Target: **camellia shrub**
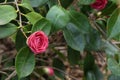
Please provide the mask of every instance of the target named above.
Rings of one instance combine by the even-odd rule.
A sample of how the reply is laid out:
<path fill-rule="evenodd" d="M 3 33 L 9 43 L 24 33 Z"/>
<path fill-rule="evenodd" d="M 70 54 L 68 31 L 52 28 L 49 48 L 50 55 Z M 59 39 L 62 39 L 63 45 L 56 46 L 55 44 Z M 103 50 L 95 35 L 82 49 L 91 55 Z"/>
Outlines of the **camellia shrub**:
<path fill-rule="evenodd" d="M 67 65 L 69 68 L 77 66 L 83 71 L 82 79 L 87 80 L 119 80 L 120 76 L 120 38 L 120 0 L 0 0 L 0 39 L 11 38 L 15 45 L 16 51 L 13 61 L 10 65 L 5 67 L 4 64 L 8 64 L 6 60 L 3 64 L 2 69 L 0 66 L 0 80 L 70 80 L 68 79 L 75 80 L 79 80 L 78 78 L 67 72 Z M 101 67 L 99 66 L 95 55 L 102 60 L 105 64 L 104 70 L 101 70 Z M 3 68 L 9 68 L 13 67 L 12 70 L 5 71 Z M 60 49 L 62 48 L 66 49 L 63 51 Z M 6 73 L 10 75 L 5 76 Z M 36 79 L 31 79 L 34 77 Z M 0 53 L 3 54 L 5 53 Z"/>

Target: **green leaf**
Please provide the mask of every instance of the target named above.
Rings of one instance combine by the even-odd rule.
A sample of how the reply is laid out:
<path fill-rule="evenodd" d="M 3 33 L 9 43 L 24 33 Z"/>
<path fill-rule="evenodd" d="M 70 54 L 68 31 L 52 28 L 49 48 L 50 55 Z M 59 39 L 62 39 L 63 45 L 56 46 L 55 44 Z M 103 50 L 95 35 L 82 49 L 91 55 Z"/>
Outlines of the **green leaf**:
<path fill-rule="evenodd" d="M 110 18 L 107 23 L 108 29 L 107 33 L 108 31 L 108 39 L 115 37 L 120 34 L 120 26 L 119 28 L 120 22 L 120 8 L 117 8 L 112 14 Z"/>
<path fill-rule="evenodd" d="M 71 5 L 74 0 L 60 0 L 61 4 L 62 7 L 66 8 L 70 6 L 70 3 Z M 49 8 L 50 8 L 54 5 L 59 4 L 57 0 L 49 0 L 47 4 L 48 4 Z"/>
<path fill-rule="evenodd" d="M 119 5 L 120 3 L 120 1 L 118 0 L 110 0 L 113 2 Z"/>
<path fill-rule="evenodd" d="M 29 0 L 33 8 L 34 7 L 38 7 L 43 5 L 49 1 L 47 0 Z"/>
<path fill-rule="evenodd" d="M 16 18 L 17 16 L 16 10 L 14 9 L 15 8 L 9 5 L 0 5 L 0 25 L 4 25 L 8 23 L 12 20 Z"/>
<path fill-rule="evenodd" d="M 94 73 L 89 71 L 90 72 L 87 72 L 86 80 L 96 80 Z"/>
<path fill-rule="evenodd" d="M 95 64 L 95 60 L 92 54 L 91 53 L 87 53 L 87 54 L 84 60 L 84 71 L 86 76 L 87 72 L 92 71 Z"/>
<path fill-rule="evenodd" d="M 15 41 L 16 45 L 15 43 L 16 47 L 17 51 L 18 51 L 23 47 L 26 45 L 26 39 L 22 32 L 20 31 L 22 30 L 18 30 L 17 34 L 16 35 L 16 40 Z"/>
<path fill-rule="evenodd" d="M 120 78 L 120 76 L 117 76 L 113 74 L 111 74 L 108 78 L 107 80 L 119 80 Z"/>
<path fill-rule="evenodd" d="M 71 65 L 79 65 L 80 63 L 80 52 L 72 49 L 73 48 L 68 47 L 68 55 L 67 53 L 68 57 L 68 60 Z"/>
<path fill-rule="evenodd" d="M 93 72 L 92 70 L 87 72 L 87 77 L 86 75 L 87 80 L 103 80 L 104 78 L 103 79 L 103 75 L 100 71 L 99 69 L 95 64 Z M 95 66 L 96 66 L 96 67 L 95 68 Z"/>
<path fill-rule="evenodd" d="M 22 0 L 21 4 L 18 5 L 21 6 L 28 9 L 28 10 L 33 11 L 34 11 L 31 5 L 29 0 Z"/>
<path fill-rule="evenodd" d="M 79 0 L 80 5 L 81 4 L 88 5 L 93 3 L 94 2 L 96 1 L 94 0 Z"/>
<path fill-rule="evenodd" d="M 86 73 L 84 73 L 87 78 L 87 80 L 103 80 L 103 78 L 104 80 L 103 75 L 99 69 L 99 67 L 95 64 L 95 60 L 93 55 L 92 54 L 88 52 L 87 56 L 85 57 L 84 64 L 84 72 Z"/>
<path fill-rule="evenodd" d="M 31 52 L 28 47 L 25 47 L 21 49 L 18 53 L 16 57 L 15 63 L 15 67 L 18 75 L 20 79 L 21 78 L 25 77 L 31 74 L 34 68 L 35 64 L 35 60 L 34 53 Z"/>
<path fill-rule="evenodd" d="M 17 26 L 13 24 L 9 23 L 5 25 L 0 25 L 0 39 L 3 38 L 7 37 L 11 35 L 17 31 Z"/>
<path fill-rule="evenodd" d="M 96 51 L 101 49 L 103 46 L 101 45 L 104 45 L 100 43 L 102 43 L 101 37 L 100 39 L 100 34 L 96 30 L 92 28 L 87 17 L 83 14 L 75 11 L 69 11 L 69 15 L 71 19 L 70 18 L 70 22 L 67 26 L 67 29 L 64 29 L 64 33 L 66 33 L 65 37 L 64 35 L 66 41 L 70 47 L 74 48 L 73 49 L 81 51 L 85 48 L 87 50 L 92 50 Z M 80 37 L 79 38 L 78 40 L 78 35 L 79 36 L 82 36 Z M 75 39 L 77 40 L 72 40 Z"/>
<path fill-rule="evenodd" d="M 104 46 L 105 44 L 105 51 L 108 55 L 113 56 L 116 54 L 118 54 L 119 50 L 116 46 L 107 41 L 108 42 L 105 42 Z"/>
<path fill-rule="evenodd" d="M 106 8 L 102 10 L 102 15 L 111 15 L 111 14 L 117 7 L 118 6 L 114 3 L 110 1 L 111 2 L 108 2 L 106 7 L 104 7 Z"/>
<path fill-rule="evenodd" d="M 35 23 L 33 27 L 32 28 L 32 32 L 34 32 L 40 30 L 44 31 L 48 36 L 49 34 L 51 29 L 51 25 L 52 26 L 50 22 L 44 18 L 41 19 Z"/>
<path fill-rule="evenodd" d="M 120 76 L 120 63 L 116 63 L 118 62 L 113 58 L 108 58 L 108 69 L 111 70 L 112 74 L 119 76 Z"/>
<path fill-rule="evenodd" d="M 58 68 L 54 70 L 55 71 L 55 75 L 62 79 L 61 80 L 65 80 L 65 74 L 62 73 L 61 71 L 59 71 L 60 70 L 64 71 L 65 69 L 63 62 L 60 59 L 56 58 L 53 60 L 53 67 Z M 59 70 L 58 70 L 59 69 Z"/>
<path fill-rule="evenodd" d="M 64 8 L 66 8 L 74 1 L 72 0 L 60 0 L 61 4 Z"/>
<path fill-rule="evenodd" d="M 91 29 L 91 26 L 88 19 L 84 14 L 74 11 L 69 11 L 70 21 L 72 23 L 76 26 L 74 27 L 78 27 L 78 29 L 81 33 L 85 34 L 89 34 L 89 30 Z"/>
<path fill-rule="evenodd" d="M 79 29 L 73 24 L 71 23 L 69 23 L 65 29 L 64 27 L 63 35 L 64 33 L 64 37 L 68 45 L 72 48 L 78 51 L 84 52 L 83 51 L 84 49 L 86 44 L 84 35 L 80 33 Z"/>
<path fill-rule="evenodd" d="M 43 18 L 41 15 L 35 12 L 31 12 L 26 14 L 25 13 L 25 17 L 33 24 L 34 24 L 38 21 Z"/>
<path fill-rule="evenodd" d="M 85 49 L 88 51 L 92 51 L 90 50 L 95 51 L 103 50 L 104 46 L 103 40 L 102 42 L 99 32 L 98 34 L 98 31 L 94 30 L 96 29 L 92 29 L 88 32 L 90 33 L 85 35 L 86 41 L 86 45 Z"/>
<path fill-rule="evenodd" d="M 95 64 L 93 67 L 93 72 L 95 76 L 96 80 L 104 80 L 104 77 L 98 66 L 98 65 Z"/>
<path fill-rule="evenodd" d="M 69 20 L 69 16 L 64 8 L 63 8 L 59 6 L 54 6 L 51 8 L 50 9 L 47 14 L 46 18 L 51 21 L 52 25 L 53 23 L 54 30 L 58 30 L 63 28 L 68 24 Z"/>

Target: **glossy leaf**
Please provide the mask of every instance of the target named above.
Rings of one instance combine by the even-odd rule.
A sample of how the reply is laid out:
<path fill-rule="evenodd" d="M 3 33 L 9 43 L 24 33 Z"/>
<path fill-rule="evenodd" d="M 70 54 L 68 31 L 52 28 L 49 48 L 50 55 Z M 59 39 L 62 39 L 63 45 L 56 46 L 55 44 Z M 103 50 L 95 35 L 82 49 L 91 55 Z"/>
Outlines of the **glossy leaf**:
<path fill-rule="evenodd" d="M 47 0 L 29 0 L 33 8 L 34 7 L 38 7 L 43 5 L 49 1 Z"/>
<path fill-rule="evenodd" d="M 69 23 L 66 28 L 65 28 L 63 33 L 64 35 L 64 37 L 68 45 L 72 48 L 78 51 L 84 52 L 83 51 L 84 49 L 86 44 L 84 35 L 82 34 L 81 33 L 79 30 L 74 24 L 70 23 Z"/>
<path fill-rule="evenodd" d="M 120 76 L 117 76 L 113 74 L 111 74 L 108 78 L 107 80 L 119 80 L 120 78 Z"/>
<path fill-rule="evenodd" d="M 55 71 L 55 75 L 59 77 L 61 80 L 65 80 L 65 73 L 64 75 L 61 71 L 57 70 L 58 69 L 62 70 L 63 72 L 65 69 L 63 62 L 59 59 L 55 58 L 53 61 L 53 67 L 58 68 L 54 70 Z"/>
<path fill-rule="evenodd" d="M 69 4 L 72 4 L 73 0 L 60 0 L 61 4 L 62 7 L 67 8 L 71 5 Z M 57 0 L 49 0 L 48 2 L 48 6 L 51 7 L 54 5 L 59 4 Z"/>
<path fill-rule="evenodd" d="M 33 24 L 34 24 L 39 20 L 43 18 L 41 15 L 36 12 L 31 12 L 26 14 L 25 13 L 25 17 Z"/>
<path fill-rule="evenodd" d="M 9 5 L 0 5 L 0 25 L 4 25 L 8 23 L 12 20 L 14 20 L 17 16 L 16 10 L 14 9 L 15 8 Z"/>
<path fill-rule="evenodd" d="M 115 37 L 120 34 L 120 26 L 119 28 L 120 22 L 120 8 L 117 8 L 113 13 L 110 18 L 108 22 L 107 21 L 108 31 L 108 37 L 109 39 Z"/>
<path fill-rule="evenodd" d="M 25 77 L 31 74 L 34 68 L 35 64 L 35 60 L 34 53 L 31 52 L 28 47 L 25 47 L 21 49 L 18 53 L 16 57 L 15 63 L 15 67 L 17 72 L 18 77 L 21 78 Z"/>
<path fill-rule="evenodd" d="M 50 19 L 50 21 L 53 25 L 54 29 L 57 30 L 64 28 L 68 23 L 69 21 L 69 17 L 65 9 L 59 6 L 52 6 L 54 7 L 50 8 L 49 12 L 48 12 L 46 17 L 49 21 Z"/>
<path fill-rule="evenodd" d="M 103 75 L 99 69 L 99 67 L 95 64 L 95 60 L 92 54 L 90 53 L 88 53 L 84 61 L 84 72 L 86 73 L 84 73 L 87 78 L 87 80 L 93 80 L 91 79 L 96 80 L 103 80 L 104 79 Z"/>
<path fill-rule="evenodd" d="M 104 7 L 106 8 L 102 10 L 102 15 L 110 15 L 117 7 L 118 6 L 114 3 L 110 1 L 111 2 L 108 2 L 106 7 Z"/>
<path fill-rule="evenodd" d="M 119 67 L 120 62 L 119 64 L 114 58 L 108 58 L 108 68 L 112 73 L 113 74 L 119 76 L 120 76 L 120 65 Z"/>
<path fill-rule="evenodd" d="M 99 32 L 94 29 L 92 29 L 88 32 L 90 33 L 85 35 L 86 41 L 86 45 L 85 49 L 88 51 L 92 51 L 90 50 L 94 51 L 98 51 L 103 49 L 104 48 L 104 44 L 102 40 L 101 39 L 100 34 L 98 33 Z"/>
<path fill-rule="evenodd" d="M 87 53 L 87 54 L 84 60 L 84 71 L 86 73 L 84 73 L 86 76 L 87 72 L 92 71 L 95 64 L 95 60 L 92 54 L 91 53 Z"/>
<path fill-rule="evenodd" d="M 17 31 L 17 26 L 13 24 L 9 23 L 5 25 L 0 25 L 0 39 L 3 38 L 7 37 L 11 35 Z"/>
<path fill-rule="evenodd" d="M 119 50 L 116 46 L 109 42 L 105 42 L 104 46 L 105 44 L 105 52 L 109 55 L 114 56 L 114 55 L 119 53 Z"/>
<path fill-rule="evenodd" d="M 104 80 L 104 78 L 103 74 L 100 70 L 98 66 L 98 65 L 95 64 L 93 68 L 93 72 L 96 78 L 96 80 Z"/>
<path fill-rule="evenodd" d="M 68 53 L 67 54 L 69 63 L 72 65 L 79 65 L 80 63 L 80 52 L 72 49 L 73 48 L 68 47 Z"/>
<path fill-rule="evenodd" d="M 18 30 L 17 34 L 16 35 L 16 40 L 15 41 L 16 45 L 15 43 L 16 47 L 17 51 L 18 51 L 23 47 L 26 45 L 26 39 L 22 32 L 20 31 L 22 30 Z"/>
<path fill-rule="evenodd" d="M 86 80 L 104 80 L 102 73 L 100 71 L 97 73 L 93 71 L 88 71 L 90 72 L 87 72 Z"/>
<path fill-rule="evenodd" d="M 88 19 L 84 14 L 74 11 L 70 11 L 68 12 L 70 17 L 70 21 L 73 25 L 74 23 L 75 28 L 76 26 L 80 32 L 84 34 L 89 34 L 89 30 L 91 29 L 91 26 Z"/>
<path fill-rule="evenodd" d="M 93 3 L 94 2 L 96 1 L 94 0 L 79 0 L 80 5 L 81 4 L 88 5 Z"/>
<path fill-rule="evenodd" d="M 51 29 L 51 25 L 52 26 L 50 22 L 44 18 L 41 19 L 37 22 L 36 22 L 32 28 L 32 32 L 34 32 L 40 30 L 44 31 L 48 36 L 49 34 Z"/>
<path fill-rule="evenodd" d="M 22 0 L 21 4 L 18 5 L 21 6 L 28 9 L 28 10 L 33 11 L 34 11 L 31 5 L 29 0 Z"/>
<path fill-rule="evenodd" d="M 87 72 L 86 80 L 96 80 L 96 78 L 93 72 Z"/>
<path fill-rule="evenodd" d="M 61 4 L 64 8 L 66 8 L 74 1 L 72 0 L 60 0 Z"/>
<path fill-rule="evenodd" d="M 119 5 L 120 3 L 120 1 L 118 0 L 110 0 L 113 2 Z"/>

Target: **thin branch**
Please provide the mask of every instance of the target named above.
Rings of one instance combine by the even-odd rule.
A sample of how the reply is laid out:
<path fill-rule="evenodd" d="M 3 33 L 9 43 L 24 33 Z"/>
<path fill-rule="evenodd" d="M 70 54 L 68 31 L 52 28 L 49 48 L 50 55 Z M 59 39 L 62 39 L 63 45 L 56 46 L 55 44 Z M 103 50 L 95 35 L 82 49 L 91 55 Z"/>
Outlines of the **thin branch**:
<path fill-rule="evenodd" d="M 59 69 L 55 67 L 51 67 L 58 71 L 64 74 L 69 76 L 71 78 L 75 80 L 79 80 L 78 79 L 65 72 L 64 71 Z"/>
<path fill-rule="evenodd" d="M 37 77 L 42 80 L 45 80 L 42 76 L 37 73 L 38 72 L 33 71 L 33 74 Z"/>
<path fill-rule="evenodd" d="M 17 0 L 14 1 L 16 5 L 17 11 L 20 11 L 18 5 Z"/>
<path fill-rule="evenodd" d="M 94 16 L 93 12 L 92 14 L 90 14 L 88 13 L 90 21 L 91 21 L 91 24 L 94 28 L 99 30 L 102 34 L 105 39 L 106 39 L 106 34 L 96 22 Z"/>
<path fill-rule="evenodd" d="M 16 4 L 13 2 L 2 2 L 4 3 L 0 3 L 0 5 L 11 4 Z"/>
<path fill-rule="evenodd" d="M 7 3 L 7 0 L 5 0 L 4 3 Z"/>
<path fill-rule="evenodd" d="M 60 0 L 58 0 L 58 5 L 61 6 L 61 4 Z"/>
<path fill-rule="evenodd" d="M 9 80 L 16 75 L 16 71 L 14 71 L 4 80 Z"/>
<path fill-rule="evenodd" d="M 101 52 L 97 52 L 99 57 L 100 57 L 103 62 L 106 62 L 104 58 L 104 57 Z"/>
<path fill-rule="evenodd" d="M 8 76 L 8 74 L 6 72 L 0 71 L 0 73 L 5 75 Z"/>
<path fill-rule="evenodd" d="M 10 67 L 8 68 L 3 68 L 0 70 L 5 71 L 14 71 L 15 69 L 15 67 Z"/>
<path fill-rule="evenodd" d="M 92 21 L 94 27 L 96 27 L 102 34 L 104 38 L 106 40 L 107 36 L 106 36 L 106 33 L 101 29 L 101 27 L 96 23 L 94 18 L 92 19 L 92 17 L 94 17 L 94 15 L 92 15 L 92 17 L 90 16 L 90 14 L 89 14 L 90 19 Z M 120 48 L 115 44 L 112 41 L 109 41 L 112 45 L 114 45 L 117 49 L 120 50 Z M 107 41 L 108 41 L 108 40 Z"/>
<path fill-rule="evenodd" d="M 104 37 L 106 38 L 106 34 L 101 28 L 94 20 L 93 22 L 94 24 L 98 30 L 100 30 Z"/>
<path fill-rule="evenodd" d="M 3 64 L 4 62 L 12 59 L 16 56 L 14 56 L 13 55 L 9 57 L 3 60 L 2 61 Z"/>
<path fill-rule="evenodd" d="M 41 78 L 41 77 L 37 72 L 33 71 L 33 74 L 39 78 Z"/>
<path fill-rule="evenodd" d="M 108 41 L 113 45 L 120 51 L 120 48 L 116 45 L 118 44 L 114 44 L 112 41 Z"/>
<path fill-rule="evenodd" d="M 46 60 L 40 59 L 41 58 L 36 58 L 37 61 L 41 61 L 46 63 L 50 63 Z"/>
<path fill-rule="evenodd" d="M 0 55 L 0 66 L 2 62 L 2 57 L 4 56 Z"/>
<path fill-rule="evenodd" d="M 22 19 L 21 13 L 18 5 L 17 0 L 15 0 L 15 4 L 16 4 L 17 11 L 19 14 L 19 26 L 21 31 L 26 38 L 27 38 L 27 36 L 23 30 Z"/>
<path fill-rule="evenodd" d="M 116 41 L 112 41 L 112 43 L 117 45 L 120 44 L 120 42 Z"/>
<path fill-rule="evenodd" d="M 30 23 L 28 22 L 22 21 L 23 24 L 29 24 L 30 26 Z M 13 20 L 16 21 L 18 23 L 20 23 L 19 20 Z"/>

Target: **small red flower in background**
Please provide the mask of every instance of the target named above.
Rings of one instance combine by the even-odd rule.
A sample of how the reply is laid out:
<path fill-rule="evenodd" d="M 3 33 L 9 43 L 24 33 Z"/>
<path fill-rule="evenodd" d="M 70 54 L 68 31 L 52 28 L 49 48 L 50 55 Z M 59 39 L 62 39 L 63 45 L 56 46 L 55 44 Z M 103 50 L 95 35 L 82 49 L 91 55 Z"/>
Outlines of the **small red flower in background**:
<path fill-rule="evenodd" d="M 33 33 L 27 38 L 27 44 L 32 51 L 36 54 L 39 54 L 45 52 L 48 46 L 48 42 L 49 43 L 47 35 L 42 31 L 37 31 Z"/>
<path fill-rule="evenodd" d="M 49 76 L 53 76 L 54 75 L 54 71 L 53 68 L 49 67 L 45 67 L 44 69 L 45 73 L 49 75 Z"/>
<path fill-rule="evenodd" d="M 108 1 L 109 0 L 96 0 L 95 3 L 91 4 L 91 7 L 95 9 L 100 10 L 104 9 Z"/>

